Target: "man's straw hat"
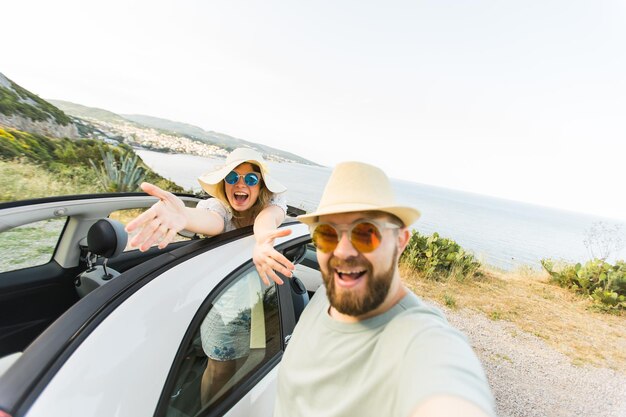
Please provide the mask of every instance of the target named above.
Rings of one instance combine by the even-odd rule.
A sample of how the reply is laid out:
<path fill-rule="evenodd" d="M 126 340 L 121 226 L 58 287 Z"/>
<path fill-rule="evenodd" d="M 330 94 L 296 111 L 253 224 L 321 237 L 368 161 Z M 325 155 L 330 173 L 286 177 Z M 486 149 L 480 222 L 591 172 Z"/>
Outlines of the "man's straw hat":
<path fill-rule="evenodd" d="M 229 154 L 224 164 L 212 171 L 205 173 L 198 178 L 198 180 L 203 189 L 210 195 L 225 200 L 223 192 L 222 182 L 226 175 L 236 168 L 240 164 L 248 162 L 256 165 L 260 168 L 263 181 L 268 190 L 274 193 L 286 192 L 286 188 L 276 180 L 269 174 L 269 169 L 262 155 L 255 150 L 248 148 L 237 148 Z"/>
<path fill-rule="evenodd" d="M 306 224 L 311 224 L 317 222 L 319 217 L 324 215 L 364 211 L 381 211 L 395 215 L 403 222 L 405 226 L 409 226 L 420 217 L 420 212 L 412 207 L 397 205 L 389 179 L 382 170 L 374 166 L 359 162 L 344 162 L 337 165 L 333 171 L 323 193 L 317 211 L 304 215 L 298 216 L 298 220 Z"/>

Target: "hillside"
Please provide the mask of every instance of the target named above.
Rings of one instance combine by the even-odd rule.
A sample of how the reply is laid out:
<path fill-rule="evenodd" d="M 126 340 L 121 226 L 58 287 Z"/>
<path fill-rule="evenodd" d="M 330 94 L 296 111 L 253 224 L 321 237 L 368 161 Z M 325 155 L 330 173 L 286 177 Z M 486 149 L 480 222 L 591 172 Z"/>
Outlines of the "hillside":
<path fill-rule="evenodd" d="M 217 137 L 217 135 L 212 135 L 213 132 L 207 132 L 201 128 L 193 125 L 145 115 L 135 115 L 125 114 L 121 116 L 126 119 L 148 127 L 171 132 L 175 132 L 188 137 L 212 144 L 217 144 L 232 148 L 243 145 L 245 141 L 227 136 L 226 135 L 226 140 Z"/>
<path fill-rule="evenodd" d="M 78 129 L 70 118 L 61 110 L 12 81 L 0 73 L 0 124 L 5 126 L 48 136 L 76 138 L 79 134 Z"/>
<path fill-rule="evenodd" d="M 124 142 L 156 151 L 195 154 L 201 156 L 225 156 L 229 150 L 242 146 L 250 147 L 263 153 L 269 160 L 295 162 L 310 165 L 319 165 L 311 161 L 291 153 L 257 143 L 251 142 L 213 131 L 206 131 L 199 127 L 185 123 L 143 115 L 121 115 L 102 109 L 89 107 L 78 104 L 60 100 L 48 100 L 68 114 L 87 121 L 101 132 L 107 132 L 109 138 L 123 138 Z"/>
<path fill-rule="evenodd" d="M 222 133 L 207 131 L 194 125 L 142 115 L 119 115 L 104 109 L 90 107 L 62 100 L 45 100 L 18 85 L 0 73 L 0 125 L 49 137 L 88 138 L 103 140 L 112 143 L 122 143 L 168 153 L 184 153 L 206 157 L 213 156 L 223 157 L 232 149 L 242 146 L 253 148 L 263 153 L 269 160 L 295 162 L 310 165 L 318 165 L 313 162 L 294 154 L 260 144 L 239 139 Z"/>
<path fill-rule="evenodd" d="M 103 109 L 86 106 L 61 100 L 48 99 L 48 102 L 63 110 L 64 112 L 73 116 L 85 119 L 93 119 L 107 122 L 122 123 L 128 122 L 126 119 L 112 112 Z"/>
<path fill-rule="evenodd" d="M 232 137 L 218 132 L 206 131 L 199 127 L 188 124 L 142 115 L 128 115 L 122 116 L 104 109 L 94 108 L 60 100 L 44 100 L 0 74 L 0 125 L 22 132 L 40 135 L 47 138 L 94 139 L 116 146 L 122 144 L 161 152 L 189 154 L 205 157 L 225 157 L 232 148 L 243 146 L 253 148 L 263 153 L 267 159 L 282 162 L 295 162 L 311 165 L 316 164 L 297 155 L 267 146 Z M 8 153 L 15 156 L 17 151 Z"/>

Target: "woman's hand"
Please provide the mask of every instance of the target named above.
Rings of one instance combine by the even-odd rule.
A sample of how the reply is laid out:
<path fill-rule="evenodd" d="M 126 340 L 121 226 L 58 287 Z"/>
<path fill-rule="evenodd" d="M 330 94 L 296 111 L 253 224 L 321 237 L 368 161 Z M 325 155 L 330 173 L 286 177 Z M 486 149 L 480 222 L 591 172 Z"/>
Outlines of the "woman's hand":
<path fill-rule="evenodd" d="M 148 250 L 154 243 L 159 242 L 158 248 L 163 249 L 172 241 L 178 232 L 185 228 L 187 222 L 187 218 L 183 201 L 171 193 L 164 190 L 152 184 L 143 182 L 141 185 L 143 191 L 160 199 L 152 207 L 128 223 L 125 229 L 130 233 L 138 229 L 138 233 L 130 240 L 130 245 L 134 247 L 138 247 L 142 252 Z"/>
<path fill-rule="evenodd" d="M 259 275 L 266 285 L 270 284 L 268 277 L 278 284 L 283 284 L 283 280 L 275 273 L 277 271 L 288 277 L 292 276 L 292 271 L 296 267 L 286 257 L 274 249 L 274 239 L 292 234 L 290 229 L 282 229 L 280 230 L 271 230 L 258 236 L 253 252 L 253 260 Z"/>

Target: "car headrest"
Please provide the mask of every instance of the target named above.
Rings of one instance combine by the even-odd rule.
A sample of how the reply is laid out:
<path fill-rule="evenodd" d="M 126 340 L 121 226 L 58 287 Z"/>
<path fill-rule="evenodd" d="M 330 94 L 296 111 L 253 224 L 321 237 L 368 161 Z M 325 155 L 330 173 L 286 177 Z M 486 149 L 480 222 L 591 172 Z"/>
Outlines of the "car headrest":
<path fill-rule="evenodd" d="M 87 245 L 90 252 L 105 258 L 112 258 L 123 252 L 128 240 L 128 234 L 124 229 L 124 225 L 117 221 L 109 219 L 100 219 L 90 227 L 87 236 Z"/>

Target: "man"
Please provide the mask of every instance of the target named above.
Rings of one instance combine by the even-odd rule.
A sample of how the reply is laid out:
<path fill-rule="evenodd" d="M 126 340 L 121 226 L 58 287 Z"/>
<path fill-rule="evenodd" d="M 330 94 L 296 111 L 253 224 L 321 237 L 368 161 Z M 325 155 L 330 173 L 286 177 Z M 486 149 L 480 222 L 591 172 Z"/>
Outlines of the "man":
<path fill-rule="evenodd" d="M 288 345 L 280 366 L 275 416 L 495 416 L 494 401 L 480 363 L 463 335 L 448 324 L 440 311 L 426 305 L 402 284 L 398 268 L 399 257 L 410 239 L 409 227 L 421 214 L 413 208 L 396 205 L 388 177 L 377 167 L 357 162 L 348 162 L 337 165 L 325 189 L 317 211 L 298 218 L 310 228 L 324 282 L 304 311 Z"/>

